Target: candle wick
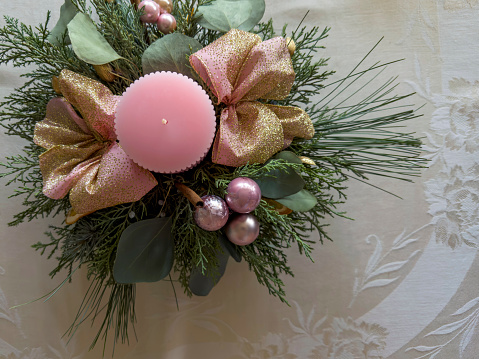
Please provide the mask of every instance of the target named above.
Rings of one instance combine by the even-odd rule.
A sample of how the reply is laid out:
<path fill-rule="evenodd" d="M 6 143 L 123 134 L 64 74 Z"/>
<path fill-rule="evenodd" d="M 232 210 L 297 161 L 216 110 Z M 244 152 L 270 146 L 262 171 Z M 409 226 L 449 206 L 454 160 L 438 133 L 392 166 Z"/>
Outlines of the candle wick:
<path fill-rule="evenodd" d="M 163 125 L 164 125 L 168 124 L 168 120 L 167 120 L 163 118 L 162 121 Z"/>

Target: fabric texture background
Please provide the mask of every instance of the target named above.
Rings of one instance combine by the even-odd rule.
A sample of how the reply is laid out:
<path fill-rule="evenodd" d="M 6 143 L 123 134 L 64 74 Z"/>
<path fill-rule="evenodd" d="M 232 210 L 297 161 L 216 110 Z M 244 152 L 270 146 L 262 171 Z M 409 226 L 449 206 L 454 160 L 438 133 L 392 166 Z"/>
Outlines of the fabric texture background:
<path fill-rule="evenodd" d="M 176 359 L 196 358 L 223 359 L 311 358 L 340 359 L 426 359 L 477 358 L 479 354 L 479 260 L 476 253 L 479 240 L 479 64 L 479 1 L 475 0 L 267 0 L 266 19 L 273 17 L 277 29 L 287 22 L 293 31 L 309 9 L 304 25 L 331 26 L 331 31 L 319 56 L 330 58 L 329 68 L 337 71 L 336 78 L 346 75 L 383 35 L 384 39 L 368 60 L 371 64 L 405 58 L 379 75 L 382 80 L 398 75 L 398 93 L 416 92 L 413 102 L 425 115 L 406 124 L 405 131 L 414 131 L 424 139 L 424 156 L 430 159 L 430 165 L 414 183 L 372 177 L 373 184 L 401 196 L 402 200 L 358 182 L 349 182 L 348 202 L 341 207 L 354 221 L 338 218 L 330 220 L 329 233 L 335 241 L 316 246 L 313 264 L 292 249 L 288 254 L 296 278 L 285 278 L 290 308 L 267 293 L 244 263 L 230 261 L 224 277 L 208 297 L 190 299 L 179 292 L 179 312 L 169 282 L 137 285 L 137 341 L 132 330 L 130 345 L 116 345 L 115 358 Z M 49 279 L 48 274 L 54 264 L 29 247 L 41 239 L 49 224 L 59 224 L 62 218 L 44 219 L 12 228 L 7 226 L 13 215 L 21 210 L 20 199 L 7 199 L 13 188 L 2 185 L 0 199 L 0 359 L 101 358 L 102 344 L 89 352 L 88 347 L 96 331 L 85 323 L 69 344 L 62 336 L 72 322 L 88 285 L 84 272 L 75 274 L 73 281 L 46 303 L 39 302 L 11 309 L 15 306 L 42 296 L 54 288 L 63 278 Z M 2 15 L 10 15 L 32 25 L 44 22 L 47 9 L 52 9 L 52 25 L 57 20 L 62 0 L 2 2 Z M 26 70 L 0 67 L 0 96 L 4 97 L 23 82 L 19 75 Z M 23 144 L 20 140 L 1 134 L 1 157 L 19 153 Z M 111 342 L 106 352 L 111 353 Z"/>

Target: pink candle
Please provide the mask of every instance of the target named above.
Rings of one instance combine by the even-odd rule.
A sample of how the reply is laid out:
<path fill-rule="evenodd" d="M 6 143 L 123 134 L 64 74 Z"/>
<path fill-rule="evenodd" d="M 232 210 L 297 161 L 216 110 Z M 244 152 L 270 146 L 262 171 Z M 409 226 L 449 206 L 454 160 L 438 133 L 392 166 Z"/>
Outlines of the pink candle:
<path fill-rule="evenodd" d="M 212 144 L 216 128 L 216 120 L 214 107 L 208 95 L 198 84 L 189 78 L 178 73 L 166 72 L 155 72 L 147 75 L 139 79 L 129 86 L 123 94 L 116 109 L 115 128 L 120 145 L 130 158 L 141 166 L 154 172 L 165 173 L 175 173 L 184 171 L 193 167 L 204 158 Z"/>

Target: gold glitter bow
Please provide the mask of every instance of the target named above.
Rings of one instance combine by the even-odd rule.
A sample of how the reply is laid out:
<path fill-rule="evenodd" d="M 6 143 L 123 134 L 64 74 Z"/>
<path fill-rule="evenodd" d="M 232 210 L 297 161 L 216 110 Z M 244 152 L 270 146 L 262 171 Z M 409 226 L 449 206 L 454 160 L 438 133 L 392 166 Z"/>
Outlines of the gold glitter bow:
<path fill-rule="evenodd" d="M 63 70 L 58 79 L 59 90 L 65 98 L 53 98 L 47 105 L 46 118 L 35 125 L 34 142 L 47 150 L 40 157 L 40 167 L 43 177 L 43 191 L 46 196 L 56 199 L 62 198 L 70 192 L 69 200 L 75 213 L 84 214 L 115 205 L 139 200 L 158 183 L 150 172 L 134 163 L 118 145 L 114 128 L 114 114 L 119 97 L 112 94 L 108 88 L 98 82 L 67 70 Z M 80 113 L 81 117 L 76 113 L 75 108 Z"/>
<path fill-rule="evenodd" d="M 274 100 L 281 100 L 287 97 L 294 81 L 295 75 L 285 38 L 279 37 L 263 42 L 258 35 L 239 30 L 230 30 L 229 32 L 211 44 L 190 56 L 190 63 L 218 99 L 218 104 L 223 103 L 228 106 L 221 112 L 220 125 L 213 146 L 212 160 L 216 163 L 237 167 L 249 163 L 263 163 L 280 150 L 290 145 L 294 137 L 313 138 L 314 130 L 310 117 L 298 107 L 263 104 L 257 99 Z"/>

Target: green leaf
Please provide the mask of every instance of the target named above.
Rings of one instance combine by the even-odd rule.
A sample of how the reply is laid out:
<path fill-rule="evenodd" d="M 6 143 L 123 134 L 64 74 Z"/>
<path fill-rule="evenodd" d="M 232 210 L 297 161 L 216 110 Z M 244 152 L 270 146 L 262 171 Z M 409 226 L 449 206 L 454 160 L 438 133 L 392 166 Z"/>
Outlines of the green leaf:
<path fill-rule="evenodd" d="M 97 30 L 95 25 L 89 17 L 82 13 L 78 13 L 67 26 L 73 49 L 78 58 L 92 65 L 102 65 L 117 60 L 121 58 L 105 39 Z"/>
<path fill-rule="evenodd" d="M 129 226 L 122 234 L 119 241 L 115 263 L 114 264 L 113 273 L 115 280 L 119 283 L 157 282 L 169 274 L 173 264 L 174 252 L 173 254 L 174 245 L 171 233 L 172 222 L 170 218 L 155 218 L 137 222 Z"/>
<path fill-rule="evenodd" d="M 78 10 L 72 2 L 71 0 L 65 0 L 64 4 L 60 7 L 60 17 L 57 23 L 51 31 L 47 38 L 49 42 L 56 46 L 61 45 L 60 41 L 65 33 L 66 32 L 68 23 L 74 18 L 78 11 Z M 70 40 L 67 35 L 66 40 L 66 44 L 70 44 Z"/>
<path fill-rule="evenodd" d="M 306 212 L 312 209 L 317 203 L 317 199 L 308 191 L 304 189 L 298 192 L 280 199 L 275 200 L 280 203 L 294 211 L 302 212 Z"/>
<path fill-rule="evenodd" d="M 276 159 L 282 159 L 289 163 L 303 164 L 301 160 L 297 155 L 290 151 L 283 151 L 281 152 L 280 152 L 273 157 Z"/>
<path fill-rule="evenodd" d="M 238 249 L 236 245 L 231 242 L 223 235 L 219 235 L 218 237 L 219 241 L 222 246 L 223 249 L 227 251 L 235 261 L 239 263 L 240 262 L 242 261 L 242 256 Z"/>
<path fill-rule="evenodd" d="M 207 5 L 198 6 L 198 14 L 201 15 L 198 24 L 206 28 L 222 32 L 226 32 L 232 29 L 238 29 L 246 31 L 250 31 L 263 17 L 265 10 L 265 4 L 264 0 L 214 0 Z"/>
<path fill-rule="evenodd" d="M 289 167 L 284 169 L 276 169 L 268 172 L 262 177 L 255 179 L 259 186 L 260 187 L 262 196 L 273 199 L 282 198 L 296 193 L 304 188 L 305 182 L 301 176 L 292 168 Z"/>
<path fill-rule="evenodd" d="M 197 40 L 179 33 L 174 33 L 165 36 L 157 40 L 147 48 L 142 57 L 142 65 L 144 74 L 146 74 L 157 71 L 170 71 L 182 74 L 192 78 L 192 71 L 189 62 L 189 57 L 191 54 L 200 50 L 202 46 Z"/>
<path fill-rule="evenodd" d="M 212 273 L 203 273 L 200 267 L 193 268 L 188 285 L 193 294 L 200 296 L 204 296 L 208 295 L 213 288 L 219 281 L 221 279 L 225 272 L 229 256 L 229 250 L 223 245 L 225 244 L 220 238 L 223 236 L 219 236 L 222 252 L 216 252 L 216 257 L 218 261 L 218 266 L 216 271 Z"/>
<path fill-rule="evenodd" d="M 253 29 L 261 20 L 262 19 L 265 12 L 265 1 L 263 0 L 246 0 L 251 4 L 252 10 L 252 11 L 247 21 L 246 21 L 239 26 L 238 29 L 246 31 L 249 31 Z"/>

